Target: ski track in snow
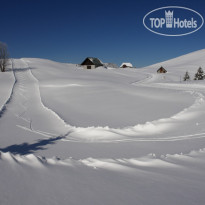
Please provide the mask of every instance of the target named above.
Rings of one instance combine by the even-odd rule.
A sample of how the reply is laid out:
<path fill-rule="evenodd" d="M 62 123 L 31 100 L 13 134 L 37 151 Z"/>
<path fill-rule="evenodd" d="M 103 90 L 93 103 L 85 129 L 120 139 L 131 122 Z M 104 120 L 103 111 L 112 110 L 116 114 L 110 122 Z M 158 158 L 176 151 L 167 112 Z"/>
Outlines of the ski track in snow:
<path fill-rule="evenodd" d="M 67 138 L 62 139 L 63 141 L 82 142 L 101 142 L 105 143 L 118 142 L 126 142 L 151 141 L 149 142 L 158 141 L 179 141 L 183 140 L 194 139 L 205 138 L 205 133 L 197 133 L 193 134 L 176 136 L 164 137 L 156 137 L 154 138 L 149 136 L 160 134 L 166 131 L 173 129 L 174 125 L 182 121 L 185 123 L 188 119 L 185 117 L 188 116 L 192 119 L 194 117 L 189 116 L 189 112 L 193 113 L 199 106 L 204 106 L 204 97 L 202 93 L 191 91 L 186 91 L 193 95 L 196 99 L 194 104 L 188 108 L 186 108 L 182 111 L 169 118 L 161 119 L 150 122 L 143 124 L 139 124 L 135 126 L 131 127 L 126 127 L 122 129 L 117 129 L 106 127 L 89 127 L 85 128 L 77 127 L 75 128 L 77 133 L 74 137 L 70 136 Z M 142 137 L 140 136 L 146 135 L 146 137 Z M 99 137 L 101 134 L 102 138 Z M 183 126 L 186 127 L 186 124 Z M 70 134 L 73 135 L 73 133 Z"/>
<path fill-rule="evenodd" d="M 1 117 L 3 113 L 9 105 L 12 100 L 18 102 L 19 106 L 18 112 L 16 113 L 17 121 L 16 127 L 20 129 L 40 135 L 46 138 L 52 138 L 61 137 L 61 141 L 90 143 L 95 142 L 99 143 L 134 142 L 159 142 L 180 141 L 185 140 L 205 138 L 205 132 L 197 133 L 193 133 L 185 135 L 167 136 L 162 136 L 161 134 L 170 130 L 178 123 L 184 123 L 184 127 L 186 127 L 186 121 L 191 120 L 194 118 L 197 119 L 197 115 L 192 115 L 197 109 L 205 104 L 204 96 L 202 93 L 203 87 L 192 86 L 180 85 L 182 84 L 149 83 L 149 80 L 153 78 L 153 74 L 145 73 L 148 77 L 140 81 L 131 83 L 134 86 L 156 87 L 162 89 L 170 89 L 179 90 L 183 92 L 189 92 L 196 99 L 194 104 L 188 108 L 186 108 L 182 111 L 169 118 L 163 119 L 159 119 L 154 121 L 127 127 L 121 129 L 117 129 L 108 127 L 77 127 L 67 124 L 59 115 L 49 108 L 43 103 L 41 98 L 38 79 L 36 78 L 28 64 L 23 58 L 19 60 L 14 60 L 13 64 L 15 81 L 10 97 L 3 107 Z M 45 124 L 41 124 L 39 125 L 33 117 L 39 110 L 39 108 L 42 114 L 38 117 L 43 117 Z M 59 125 L 59 129 L 53 130 L 56 125 Z M 22 125 L 21 121 L 25 121 Z M 26 127 L 24 123 L 28 124 Z"/>
<path fill-rule="evenodd" d="M 4 103 L 0 109 L 0 118 L 1 118 L 7 109 L 7 106 L 9 103 L 11 101 L 14 90 L 14 89 L 16 82 L 16 78 L 14 73 L 13 71 L 14 78 L 14 82 L 10 93 L 9 97 L 5 103 Z M 13 70 L 13 61 L 11 58 L 11 65 L 12 65 L 11 69 Z"/>
<path fill-rule="evenodd" d="M 13 60 L 12 62 L 13 72 L 15 80 L 10 96 L 6 103 L 2 107 L 0 114 L 0 119 L 4 118 L 6 114 L 10 117 L 15 120 L 16 127 L 41 135 L 48 137 L 55 137 L 61 135 L 66 135 L 65 129 L 62 129 L 67 126 L 59 116 L 51 110 L 44 106 L 41 100 L 38 81 L 32 74 L 30 69 L 27 63 L 22 59 L 19 60 Z M 39 112 L 39 117 L 44 119 L 44 123 L 42 125 L 38 123 L 38 114 Z M 54 125 L 59 126 L 59 132 L 54 132 L 53 129 Z M 45 130 L 41 131 L 41 128 L 45 128 Z"/>
<path fill-rule="evenodd" d="M 15 154 L 0 151 L 1 182 L 0 191 L 0 204 L 53 204 L 90 204 L 128 204 L 169 205 L 174 204 L 191 205 L 195 204 L 199 205 L 204 204 L 204 189 L 205 149 L 203 144 L 195 149 L 191 146 L 181 154 L 159 154 L 149 153 L 151 148 L 141 157 L 136 157 L 135 153 L 128 157 L 113 155 L 112 151 L 117 147 L 112 146 L 111 156 L 103 158 L 92 156 L 72 158 L 67 154 L 59 158 L 57 156 L 43 157 L 37 154 Z M 204 120 L 205 100 L 203 85 L 188 85 L 173 83 L 163 83 L 155 82 L 156 75 L 149 73 L 142 73 L 148 76 L 144 79 L 130 84 L 134 86 L 176 90 L 180 92 L 187 92 L 196 100 L 193 104 L 172 116 L 133 126 L 129 126 L 121 129 L 116 129 L 108 127 L 77 127 L 69 125 L 60 115 L 51 109 L 42 100 L 40 91 L 39 82 L 26 60 L 13 60 L 13 72 L 15 80 L 10 96 L 0 110 L 0 128 L 4 130 L 5 137 L 15 138 L 14 145 L 19 145 L 14 132 L 34 137 L 32 139 L 57 139 L 61 141 L 80 143 L 89 143 L 116 143 L 133 142 L 155 142 L 157 143 L 143 143 L 159 148 L 164 145 L 157 142 L 165 142 L 173 148 L 177 143 L 172 144 L 168 142 L 205 138 Z M 190 134 L 178 134 L 179 125 L 181 130 L 189 128 Z M 14 131 L 10 132 L 6 130 L 4 122 L 9 122 Z M 117 71 L 116 75 L 130 76 Z M 74 147 L 77 151 L 81 151 L 78 146 Z M 102 151 L 108 151 L 105 145 Z M 192 129 L 199 126 L 201 129 Z M 187 146 L 186 141 L 182 144 Z"/>
<path fill-rule="evenodd" d="M 22 59 L 20 60 L 16 60 L 17 62 L 21 61 L 21 67 L 27 68 L 26 72 L 29 77 L 31 82 L 35 83 L 35 93 L 37 93 L 39 104 L 46 112 L 43 114 L 48 113 L 53 116 L 54 124 L 57 122 L 61 124 L 61 127 L 64 127 L 64 132 L 60 133 L 61 132 L 57 133 L 50 131 L 43 130 L 43 126 L 33 128 L 32 117 L 26 118 L 23 117 L 27 111 L 27 109 L 22 102 L 22 106 L 24 106 L 24 111 L 17 116 L 25 121 L 29 123 L 28 127 L 23 126 L 19 124 L 18 127 L 25 130 L 41 135 L 48 138 L 52 137 L 61 136 L 65 136 L 60 140 L 64 141 L 81 142 L 89 143 L 92 142 L 101 142 L 105 143 L 118 142 L 123 142 L 152 141 L 175 141 L 193 139 L 203 138 L 205 137 L 204 133 L 196 133 L 185 135 L 174 136 L 166 137 L 151 137 L 151 135 L 158 135 L 173 128 L 173 125 L 177 123 L 177 119 L 179 121 L 183 120 L 184 115 L 189 116 L 189 111 L 193 112 L 195 109 L 204 104 L 204 96 L 201 92 L 197 92 L 197 86 L 193 90 L 191 86 L 188 91 L 186 86 L 178 84 L 172 84 L 148 83 L 150 79 L 152 79 L 154 75 L 153 74 L 145 73 L 148 77 L 140 81 L 131 83 L 134 86 L 156 87 L 157 88 L 164 89 L 164 88 L 184 91 L 189 93 L 196 98 L 195 103 L 189 107 L 169 118 L 157 120 L 143 124 L 139 124 L 135 126 L 131 127 L 131 126 L 120 129 L 118 129 L 107 127 L 78 127 L 72 126 L 66 123 L 59 115 L 49 108 L 43 103 L 41 99 L 38 80 L 32 72 L 27 62 Z M 25 74 L 21 74 L 18 71 L 14 73 L 17 82 L 20 82 L 16 86 L 18 87 L 18 91 L 23 92 L 25 88 L 23 81 L 25 80 Z M 21 93 L 23 99 L 25 94 Z M 198 89 L 201 91 L 202 87 Z"/>

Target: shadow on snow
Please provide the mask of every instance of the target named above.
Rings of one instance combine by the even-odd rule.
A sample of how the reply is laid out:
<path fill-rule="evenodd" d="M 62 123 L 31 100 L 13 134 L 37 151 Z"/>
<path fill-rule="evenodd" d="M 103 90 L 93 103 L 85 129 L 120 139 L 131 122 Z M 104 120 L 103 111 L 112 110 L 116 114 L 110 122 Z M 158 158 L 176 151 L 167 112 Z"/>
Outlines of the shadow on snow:
<path fill-rule="evenodd" d="M 59 137 L 51 138 L 47 139 L 39 140 L 35 143 L 31 144 L 25 143 L 12 145 L 4 148 L 0 148 L 0 151 L 5 152 L 9 152 L 13 154 L 18 154 L 22 155 L 31 154 L 38 150 L 43 150 L 47 149 L 44 147 L 47 145 L 53 144 L 57 141 L 63 139 L 61 138 L 65 138 L 62 136 L 57 136 Z"/>

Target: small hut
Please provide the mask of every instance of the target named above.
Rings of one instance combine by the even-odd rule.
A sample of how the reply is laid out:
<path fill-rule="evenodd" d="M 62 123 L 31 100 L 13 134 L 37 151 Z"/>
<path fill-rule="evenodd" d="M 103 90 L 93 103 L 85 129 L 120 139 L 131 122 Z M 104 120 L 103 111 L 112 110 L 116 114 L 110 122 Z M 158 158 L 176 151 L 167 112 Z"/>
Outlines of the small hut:
<path fill-rule="evenodd" d="M 166 73 L 168 71 L 166 69 L 161 66 L 157 71 L 157 73 Z"/>
<path fill-rule="evenodd" d="M 100 66 L 103 66 L 103 63 L 97 58 L 91 57 L 87 57 L 81 64 L 84 68 L 89 69 L 93 69 Z"/>
<path fill-rule="evenodd" d="M 122 63 L 120 67 L 121 68 L 133 68 L 133 65 L 130 63 Z"/>

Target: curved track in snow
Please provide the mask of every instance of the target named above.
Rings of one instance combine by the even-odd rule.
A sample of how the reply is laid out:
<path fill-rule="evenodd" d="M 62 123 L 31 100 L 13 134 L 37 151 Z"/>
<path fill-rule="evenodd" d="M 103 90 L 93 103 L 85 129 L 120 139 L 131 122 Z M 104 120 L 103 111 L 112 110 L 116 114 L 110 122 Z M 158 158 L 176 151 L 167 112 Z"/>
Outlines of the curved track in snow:
<path fill-rule="evenodd" d="M 28 143 L 27 150 L 29 146 L 39 146 L 35 141 L 47 140 L 42 142 L 39 147 L 32 149 L 32 152 L 39 153 L 39 150 L 46 149 L 50 146 L 58 153 L 61 148 L 61 145 L 57 148 L 51 144 L 67 143 L 66 142 L 87 144 L 92 143 L 134 143 L 147 142 L 145 143 L 162 142 L 173 142 L 191 140 L 197 140 L 205 138 L 204 121 L 205 99 L 202 87 L 193 86 L 189 85 L 188 89 L 185 85 L 160 83 L 150 83 L 152 74 L 145 73 L 149 78 L 132 84 L 134 86 L 138 86 L 155 87 L 161 89 L 171 89 L 178 90 L 181 92 L 187 92 L 195 98 L 195 101 L 193 105 L 170 117 L 156 120 L 133 126 L 128 126 L 121 129 L 106 127 L 77 127 L 67 124 L 61 117 L 42 102 L 39 86 L 39 82 L 32 70 L 27 61 L 23 59 L 18 60 L 14 60 L 14 68 L 13 70 L 16 80 L 11 99 L 7 105 L 7 110 L 0 119 L 0 128 L 3 134 L 8 137 L 2 139 L 1 147 L 1 151 L 15 151 L 12 153 L 21 153 L 18 147 L 24 147 L 23 143 Z M 10 146 L 12 142 L 16 144 L 14 147 Z M 11 123 L 9 125 L 5 124 L 7 120 Z M 196 146 L 192 148 L 204 148 Z M 55 151 L 53 155 L 57 155 Z M 12 127 L 12 129 L 7 128 Z"/>
<path fill-rule="evenodd" d="M 204 138 L 204 131 L 198 127 L 203 126 L 203 112 L 202 114 L 202 119 L 199 111 L 205 109 L 205 104 L 203 92 L 203 87 L 194 86 L 190 85 L 161 83 L 154 82 L 157 75 L 150 73 L 145 73 L 148 77 L 131 85 L 138 86 L 142 86 L 161 89 L 167 89 L 178 90 L 183 92 L 187 92 L 191 95 L 196 99 L 193 105 L 172 116 L 168 118 L 161 119 L 157 119 L 153 121 L 142 124 L 138 124 L 134 126 L 129 126 L 119 129 L 108 127 L 80 127 L 72 126 L 66 123 L 59 115 L 42 103 L 39 88 L 39 83 L 26 61 L 22 60 L 23 66 L 29 68 L 29 78 L 34 80 L 36 97 L 38 104 L 32 105 L 34 110 L 37 109 L 35 106 L 41 107 L 45 112 L 40 112 L 49 118 L 52 116 L 52 121 L 48 121 L 47 125 L 52 128 L 55 127 L 59 128 L 56 135 L 56 130 L 50 130 L 43 125 L 39 126 L 35 130 L 41 133 L 54 133 L 53 136 L 65 136 L 61 141 L 84 142 L 101 142 L 105 143 L 110 142 L 123 142 L 156 141 L 173 141 L 193 139 Z M 179 130 L 190 128 L 188 132 L 178 132 L 178 128 L 179 124 L 185 128 Z M 130 76 L 128 75 L 123 73 L 122 76 Z M 122 73 L 116 72 L 117 76 Z M 61 127 L 56 126 L 59 122 Z M 32 121 L 32 126 L 34 124 Z"/>
<path fill-rule="evenodd" d="M 99 78 L 98 73 L 87 79 L 87 73 L 78 72 L 84 76 L 75 76 L 76 69 L 67 74 L 67 68 L 58 63 L 45 64 L 41 65 L 38 60 L 34 60 L 31 64 L 25 59 L 14 60 L 13 70 L 15 77 L 15 82 L 10 96 L 3 106 L 3 111 L 0 117 L 0 166 L 1 170 L 0 179 L 0 204 L 19 204 L 23 205 L 50 204 L 59 204 L 63 205 L 72 204 L 105 204 L 110 205 L 117 204 L 122 205 L 126 204 L 167 205 L 177 204 L 186 205 L 200 205 L 205 203 L 204 197 L 205 183 L 205 148 L 205 93 L 203 84 L 186 84 L 168 83 L 158 79 L 156 75 L 145 73 L 149 78 L 141 80 L 143 75 L 137 76 L 137 70 L 135 77 L 129 77 L 132 73 L 122 70 L 115 71 L 117 77 L 114 81 L 114 86 L 122 85 L 119 89 L 131 89 L 135 86 L 140 86 L 136 90 L 143 92 L 147 88 L 151 94 L 164 90 L 159 94 L 167 94 L 168 100 L 163 100 L 164 95 L 155 97 L 161 102 L 167 102 L 173 97 L 179 96 L 181 104 L 180 109 L 172 109 L 177 113 L 159 120 L 154 114 L 154 121 L 118 129 L 107 127 L 80 127 L 70 126 L 60 117 L 64 107 L 56 112 L 56 104 L 50 109 L 48 101 L 52 99 L 53 94 L 44 96 L 45 92 L 40 94 L 41 76 L 45 85 L 53 85 L 49 92 L 61 91 L 57 89 L 69 89 L 67 85 L 76 85 L 74 81 L 82 77 L 78 83 L 86 84 L 89 79 L 98 81 L 103 80 L 102 85 L 108 81 L 106 77 L 115 77 L 114 72 L 106 74 L 100 71 L 103 77 Z M 60 99 L 65 104 L 70 96 Z M 180 96 L 187 91 L 191 97 Z M 1 82 L 6 88 L 12 86 Z M 189 100 L 189 103 L 184 103 L 184 98 Z M 177 106 L 176 101 L 171 99 L 173 104 Z M 55 90 L 55 84 L 61 85 Z M 50 65 L 58 69 L 50 69 Z M 62 68 L 62 74 L 57 73 Z M 153 98 L 148 98 L 153 103 Z M 71 79 L 67 78 L 71 73 Z M 137 83 L 131 83 L 138 79 Z M 127 86 L 128 82 L 133 84 Z M 109 84 L 108 89 L 113 85 Z M 136 98 L 141 95 L 134 95 Z M 37 71 L 34 71 L 36 65 Z"/>
<path fill-rule="evenodd" d="M 82 142 L 102 142 L 107 143 L 114 142 L 138 142 L 142 141 L 147 142 L 160 142 L 189 140 L 194 139 L 205 138 L 205 133 L 203 127 L 205 123 L 204 122 L 205 99 L 203 85 L 196 86 L 188 85 L 189 86 L 178 84 L 148 83 L 152 75 L 150 74 L 147 79 L 137 82 L 132 84 L 136 86 L 143 86 L 152 88 L 165 89 L 170 89 L 189 93 L 195 100 L 194 104 L 187 108 L 174 115 L 169 117 L 170 118 L 157 119 L 153 121 L 147 122 L 144 124 L 138 124 L 134 126 L 129 126 L 121 129 L 117 129 L 108 127 L 89 127 L 85 128 L 81 127 L 73 127 L 73 131 L 66 139 L 62 139 L 63 141 Z M 185 130 L 182 132 L 178 132 L 179 126 L 181 126 L 180 130 Z M 187 130 L 189 130 L 187 134 L 183 134 Z"/>
<path fill-rule="evenodd" d="M 11 100 L 14 90 L 14 89 L 16 82 L 16 78 L 14 73 L 13 72 L 14 82 L 11 89 L 9 96 L 5 103 L 1 106 L 0 111 L 0 119 L 2 117 L 7 108 L 6 108 L 9 103 Z M 11 68 L 13 71 L 13 59 L 11 59 Z"/>
<path fill-rule="evenodd" d="M 47 138 L 51 138 L 62 137 L 67 134 L 67 130 L 66 125 L 53 111 L 48 109 L 42 104 L 40 95 L 38 82 L 36 78 L 32 75 L 31 70 L 28 65 L 23 59 L 17 60 L 13 60 L 13 71 L 15 78 L 15 83 L 12 90 L 11 95 L 1 110 L 0 127 L 2 135 L 7 137 L 1 139 L 1 147 L 5 147 L 10 144 L 7 142 L 23 143 L 30 142 L 33 140 L 41 139 L 43 136 Z M 28 130 L 30 133 L 28 136 Z M 2 148 L 3 150 L 6 148 Z"/>

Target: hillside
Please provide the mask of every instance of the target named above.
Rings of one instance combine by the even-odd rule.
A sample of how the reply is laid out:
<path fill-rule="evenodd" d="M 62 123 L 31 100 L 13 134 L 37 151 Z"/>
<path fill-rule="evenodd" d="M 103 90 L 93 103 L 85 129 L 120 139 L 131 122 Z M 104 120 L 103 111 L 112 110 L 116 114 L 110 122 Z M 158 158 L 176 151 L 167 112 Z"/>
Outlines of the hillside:
<path fill-rule="evenodd" d="M 203 49 L 198 51 L 197 51 L 172 59 L 162 62 L 143 68 L 141 68 L 145 70 L 148 72 L 155 73 L 158 68 L 162 66 L 167 69 L 167 70 L 169 73 L 169 77 L 171 77 L 171 81 L 179 81 L 179 76 L 181 76 L 183 77 L 186 71 L 188 71 L 193 79 L 194 75 L 199 67 L 203 67 L 205 71 L 205 49 Z"/>
<path fill-rule="evenodd" d="M 177 204 L 184 205 L 199 205 L 204 204 L 205 176 L 204 168 L 205 156 L 205 128 L 205 81 L 195 81 L 185 82 L 180 81 L 187 69 L 192 76 L 200 65 L 205 68 L 205 50 L 201 50 L 177 58 L 140 69 L 103 69 L 85 70 L 73 64 L 65 64 L 43 59 L 31 58 L 14 59 L 6 73 L 0 75 L 0 168 L 0 204 L 31 205 L 40 204 L 45 205 L 64 204 L 79 205 L 102 204 L 111 205 L 115 204 L 122 205 L 126 204 L 169 205 Z M 165 74 L 157 74 L 156 71 L 160 66 L 164 66 L 169 71 Z"/>

